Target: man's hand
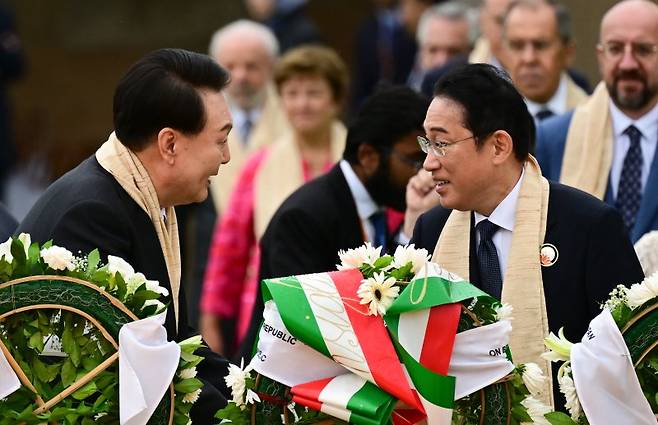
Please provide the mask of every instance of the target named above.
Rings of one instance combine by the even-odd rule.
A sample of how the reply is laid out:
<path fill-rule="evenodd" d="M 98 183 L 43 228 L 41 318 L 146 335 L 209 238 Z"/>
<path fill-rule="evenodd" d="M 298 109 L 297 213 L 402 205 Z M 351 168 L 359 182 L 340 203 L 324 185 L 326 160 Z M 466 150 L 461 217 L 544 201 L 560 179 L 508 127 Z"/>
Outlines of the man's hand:
<path fill-rule="evenodd" d="M 440 197 L 434 190 L 435 184 L 430 173 L 421 168 L 418 173 L 409 180 L 406 189 L 406 203 L 407 207 L 402 231 L 406 237 L 411 238 L 416 220 L 422 213 L 439 204 Z"/>
<path fill-rule="evenodd" d="M 199 323 L 200 332 L 203 338 L 211 350 L 225 357 L 224 348 L 224 342 L 221 325 L 221 317 L 208 313 L 202 313 Z"/>

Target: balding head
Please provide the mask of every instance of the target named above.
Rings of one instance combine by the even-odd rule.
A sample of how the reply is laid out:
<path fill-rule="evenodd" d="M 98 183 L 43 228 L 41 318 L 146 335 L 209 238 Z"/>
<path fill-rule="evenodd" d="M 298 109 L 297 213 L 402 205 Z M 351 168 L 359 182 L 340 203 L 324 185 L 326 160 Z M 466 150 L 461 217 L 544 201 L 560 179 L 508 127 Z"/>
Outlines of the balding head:
<path fill-rule="evenodd" d="M 601 74 L 613 101 L 624 113 L 633 118 L 641 117 L 658 103 L 658 7 L 655 3 L 645 0 L 627 0 L 614 5 L 602 18 L 597 54 Z"/>
<path fill-rule="evenodd" d="M 274 63 L 278 55 L 279 47 L 276 38 L 268 28 L 258 23 L 246 20 L 240 20 L 223 27 L 213 35 L 209 48 L 209 53 L 218 63 L 226 68 L 231 74 L 231 82 L 226 92 L 229 99 L 243 109 L 260 108 L 265 98 L 265 90 L 272 77 Z"/>

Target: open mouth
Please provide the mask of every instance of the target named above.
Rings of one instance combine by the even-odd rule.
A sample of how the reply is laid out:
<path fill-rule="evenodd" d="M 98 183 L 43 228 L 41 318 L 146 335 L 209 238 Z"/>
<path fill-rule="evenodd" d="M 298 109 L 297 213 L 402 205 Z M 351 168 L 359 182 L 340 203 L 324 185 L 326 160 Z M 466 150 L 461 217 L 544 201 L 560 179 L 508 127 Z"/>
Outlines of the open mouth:
<path fill-rule="evenodd" d="M 448 184 L 450 182 L 446 180 L 436 180 L 435 182 L 437 190 L 438 189 Z"/>

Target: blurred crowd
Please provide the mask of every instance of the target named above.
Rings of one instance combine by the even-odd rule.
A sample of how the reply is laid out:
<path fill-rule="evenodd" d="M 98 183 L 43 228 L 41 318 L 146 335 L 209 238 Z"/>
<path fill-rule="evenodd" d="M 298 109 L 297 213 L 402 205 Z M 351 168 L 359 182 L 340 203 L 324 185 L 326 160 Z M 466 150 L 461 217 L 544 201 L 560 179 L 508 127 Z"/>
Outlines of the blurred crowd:
<path fill-rule="evenodd" d="M 533 116 L 539 138 L 532 149 L 547 178 L 573 185 L 615 206 L 622 214 L 630 239 L 640 247 L 640 259 L 645 258 L 646 274 L 658 265 L 653 231 L 658 229 L 658 160 L 655 155 L 658 132 L 658 21 L 648 30 L 632 18 L 641 8 L 602 22 L 597 51 L 580 51 L 579 55 L 596 55 L 602 83 L 590 82 L 583 72 L 573 67 L 576 52 L 569 10 L 554 0 L 484 0 L 480 1 L 374 0 L 372 12 L 353 35 L 354 56 L 350 70 L 339 54 L 326 44 L 318 26 L 306 15 L 306 0 L 245 0 L 249 17 L 230 23 L 209 36 L 208 54 L 230 73 L 230 84 L 224 92 L 234 126 L 228 137 L 230 160 L 210 182 L 210 196 L 202 203 L 177 207 L 181 246 L 182 282 L 187 292 L 190 325 L 198 327 L 212 350 L 232 358 L 248 331 L 262 267 L 260 242 L 270 221 L 286 198 L 303 184 L 329 172 L 345 153 L 347 128 L 369 98 L 384 87 L 403 85 L 430 99 L 436 82 L 451 71 L 467 63 L 488 63 L 506 71 Z M 23 72 L 22 51 L 9 13 L 0 9 L 0 163 L 3 198 L 8 205 L 30 201 L 31 190 L 19 174 L 8 175 L 13 154 L 4 86 Z M 424 157 L 414 138 L 411 151 L 390 151 L 401 171 L 387 170 L 386 178 L 405 175 L 401 188 L 422 169 Z M 380 203 L 387 207 L 386 226 L 399 229 L 405 219 L 405 194 L 403 189 L 398 199 Z M 391 191 L 395 184 L 384 178 L 380 191 Z M 376 236 L 377 223 L 361 231 Z M 20 221 L 22 206 L 11 209 Z M 367 188 L 376 194 L 376 185 Z"/>

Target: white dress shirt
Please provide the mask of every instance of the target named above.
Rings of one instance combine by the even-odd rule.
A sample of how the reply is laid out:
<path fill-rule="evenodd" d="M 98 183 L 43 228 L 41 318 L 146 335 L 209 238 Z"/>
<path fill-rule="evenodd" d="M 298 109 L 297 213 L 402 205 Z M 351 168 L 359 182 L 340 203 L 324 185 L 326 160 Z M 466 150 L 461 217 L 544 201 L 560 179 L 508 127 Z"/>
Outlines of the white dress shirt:
<path fill-rule="evenodd" d="M 344 175 L 351 193 L 356 205 L 358 215 L 360 219 L 368 240 L 373 242 L 375 234 L 375 230 L 369 218 L 373 214 L 380 211 L 380 207 L 376 204 L 363 184 L 353 170 L 350 164 L 345 160 L 341 160 L 339 164 Z"/>
<path fill-rule="evenodd" d="M 529 111 L 537 124 L 536 114 L 542 110 L 549 110 L 556 115 L 559 115 L 567 112 L 567 94 L 568 88 L 567 75 L 563 72 L 561 75 L 559 84 L 556 91 L 549 101 L 544 104 L 537 103 L 525 98 L 526 103 Z"/>
<path fill-rule="evenodd" d="M 253 129 L 262 114 L 262 108 L 255 108 L 248 110 L 243 109 L 235 105 L 229 105 L 229 109 L 232 117 L 234 130 L 232 131 L 238 130 L 240 135 L 240 139 L 245 147 L 248 143 L 248 139 L 244 137 L 243 130 L 245 128 L 245 124 L 248 119 L 251 123 L 251 129 L 253 132 Z"/>
<path fill-rule="evenodd" d="M 642 151 L 643 163 L 641 178 L 642 192 L 644 191 L 655 152 L 658 141 L 658 105 L 637 120 L 632 119 L 626 115 L 612 102 L 610 102 L 610 110 L 612 122 L 613 137 L 614 141 L 613 146 L 613 156 L 610 174 L 610 180 L 613 196 L 616 200 L 621 173 L 623 168 L 623 163 L 630 145 L 630 137 L 623 132 L 631 125 L 634 125 L 642 134 L 640 145 Z"/>
<path fill-rule="evenodd" d="M 516 184 L 513 188 L 503 200 L 494 210 L 489 217 L 474 212 L 475 225 L 486 219 L 500 227 L 500 229 L 492 236 L 492 241 L 495 246 L 500 265 L 501 274 L 501 278 L 504 279 L 507 262 L 511 245 L 516 216 L 516 208 L 520 190 L 521 183 L 524 175 L 524 169 Z M 479 232 L 476 232 L 476 251 L 480 241 L 480 237 Z"/>

